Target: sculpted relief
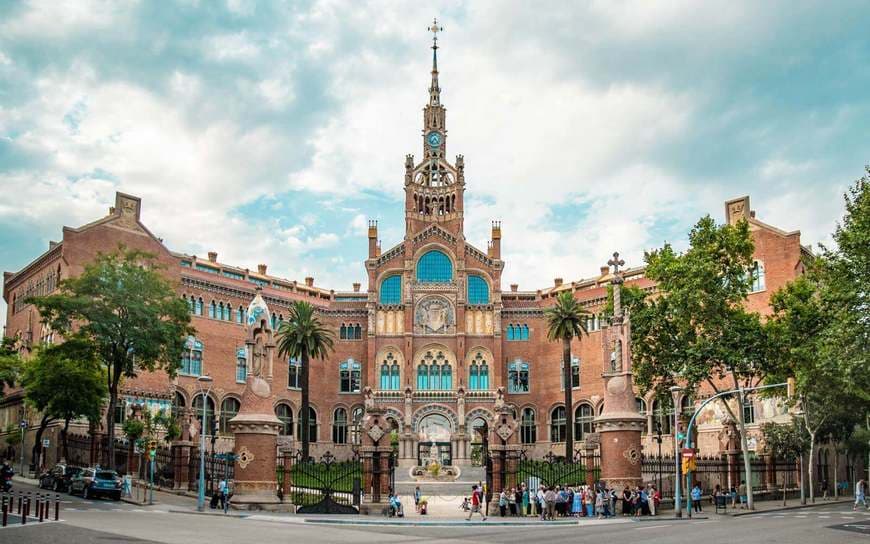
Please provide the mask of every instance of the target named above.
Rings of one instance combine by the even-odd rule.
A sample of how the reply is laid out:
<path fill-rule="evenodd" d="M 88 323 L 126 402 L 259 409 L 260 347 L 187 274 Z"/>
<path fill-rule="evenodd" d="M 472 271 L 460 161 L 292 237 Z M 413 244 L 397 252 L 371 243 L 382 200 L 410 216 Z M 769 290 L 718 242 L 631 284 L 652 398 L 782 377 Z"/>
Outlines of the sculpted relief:
<path fill-rule="evenodd" d="M 434 296 L 425 298 L 418 303 L 415 310 L 415 332 L 423 334 L 450 334 L 454 332 L 455 328 L 455 314 L 453 306 L 446 298 L 438 296 Z"/>

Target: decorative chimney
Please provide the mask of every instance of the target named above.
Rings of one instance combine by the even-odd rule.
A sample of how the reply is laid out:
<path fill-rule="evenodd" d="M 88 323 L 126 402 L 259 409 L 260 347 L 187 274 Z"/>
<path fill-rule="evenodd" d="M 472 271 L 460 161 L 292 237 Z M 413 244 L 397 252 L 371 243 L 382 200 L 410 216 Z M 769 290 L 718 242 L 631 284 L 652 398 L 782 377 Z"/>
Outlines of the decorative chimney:
<path fill-rule="evenodd" d="M 353 292 L 357 293 L 360 292 L 361 284 L 357 282 L 356 282 L 354 283 L 353 284 Z"/>
<path fill-rule="evenodd" d="M 265 264 L 258 264 L 257 268 L 260 275 L 266 275 L 267 273 L 267 265 Z"/>
<path fill-rule="evenodd" d="M 378 239 L 378 222 L 375 220 L 368 220 L 368 244 L 369 252 L 368 257 L 371 259 L 378 257 L 380 253 Z"/>
<path fill-rule="evenodd" d="M 216 263 L 217 261 L 217 252 L 213 251 L 209 251 L 208 254 L 208 260 L 211 262 Z"/>
<path fill-rule="evenodd" d="M 563 283 L 563 278 L 557 277 L 558 278 L 554 278 L 554 287 L 560 287 Z"/>
<path fill-rule="evenodd" d="M 600 269 L 600 276 L 605 276 L 609 274 L 609 267 L 605 266 L 601 266 Z"/>
<path fill-rule="evenodd" d="M 306 286 L 311 287 L 315 286 L 314 285 L 314 277 L 308 276 L 310 277 L 305 277 L 305 282 Z"/>
<path fill-rule="evenodd" d="M 514 283 L 515 284 L 511 284 L 510 287 L 511 292 L 517 292 L 518 290 L 518 284 Z"/>

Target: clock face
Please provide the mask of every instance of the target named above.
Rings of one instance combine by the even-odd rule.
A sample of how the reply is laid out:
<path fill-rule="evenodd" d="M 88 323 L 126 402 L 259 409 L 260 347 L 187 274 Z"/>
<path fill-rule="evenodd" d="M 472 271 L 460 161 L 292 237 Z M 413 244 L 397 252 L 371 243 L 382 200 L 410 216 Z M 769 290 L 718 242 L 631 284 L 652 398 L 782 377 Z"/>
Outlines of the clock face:
<path fill-rule="evenodd" d="M 432 147 L 440 147 L 442 140 L 442 135 L 438 132 L 432 131 L 427 134 L 426 139 L 427 143 Z"/>

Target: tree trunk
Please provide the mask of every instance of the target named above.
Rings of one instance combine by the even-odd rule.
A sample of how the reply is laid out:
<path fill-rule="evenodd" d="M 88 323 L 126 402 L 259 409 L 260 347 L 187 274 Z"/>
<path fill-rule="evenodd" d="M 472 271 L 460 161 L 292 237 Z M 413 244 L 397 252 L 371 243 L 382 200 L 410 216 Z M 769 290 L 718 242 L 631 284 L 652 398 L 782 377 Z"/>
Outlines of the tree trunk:
<path fill-rule="evenodd" d="M 814 490 L 814 471 L 813 469 L 816 432 L 810 432 L 810 444 L 809 455 L 807 464 L 809 493 L 810 502 L 815 503 Z"/>
<path fill-rule="evenodd" d="M 301 374 L 300 378 L 301 384 L 301 412 L 300 416 L 302 449 L 302 458 L 304 462 L 309 459 L 310 443 L 309 428 L 310 424 L 309 417 L 310 406 L 309 393 L 309 357 L 307 351 L 303 350 L 301 357 Z"/>
<path fill-rule="evenodd" d="M 71 418 L 67 417 L 65 420 L 64 425 L 61 436 L 62 436 L 62 455 L 65 462 L 69 459 L 68 446 L 68 429 L 70 422 Z"/>
<path fill-rule="evenodd" d="M 574 432 L 574 420 L 572 396 L 571 354 L 571 339 L 566 337 L 563 341 L 563 366 L 566 416 L 566 427 L 565 448 L 566 462 L 572 462 L 574 453 Z"/>
<path fill-rule="evenodd" d="M 782 488 L 783 492 L 783 500 L 782 505 L 785 506 L 787 505 L 786 500 L 787 502 L 787 489 L 788 477 L 789 471 L 786 471 L 783 478 L 783 484 Z M 776 474 L 775 471 L 774 474 Z"/>
<path fill-rule="evenodd" d="M 120 374 L 119 368 L 115 368 L 113 374 L 110 378 L 109 389 L 109 400 L 108 411 L 106 415 L 106 427 L 107 431 L 106 436 L 107 443 L 105 451 L 106 458 L 102 460 L 110 469 L 114 470 L 114 445 L 115 423 L 114 419 L 117 403 Z M 202 405 L 207 406 L 205 397 Z M 201 431 L 204 432 L 204 421 Z"/>
<path fill-rule="evenodd" d="M 32 449 L 32 463 L 38 476 L 41 467 L 42 437 L 47 426 L 55 419 L 46 414 L 43 416 L 36 434 L 34 445 Z"/>
<path fill-rule="evenodd" d="M 839 448 L 835 446 L 834 451 L 834 498 L 836 501 L 839 497 L 839 476 Z"/>

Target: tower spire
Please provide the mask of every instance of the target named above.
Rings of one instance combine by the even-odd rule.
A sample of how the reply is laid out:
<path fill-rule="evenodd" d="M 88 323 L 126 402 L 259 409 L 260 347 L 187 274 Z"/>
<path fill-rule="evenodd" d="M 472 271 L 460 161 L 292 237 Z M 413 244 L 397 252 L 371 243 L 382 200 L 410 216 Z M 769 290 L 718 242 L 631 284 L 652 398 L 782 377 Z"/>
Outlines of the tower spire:
<path fill-rule="evenodd" d="M 432 25 L 427 29 L 433 33 L 433 43 L 432 47 L 433 53 L 433 60 L 431 76 L 431 84 L 429 89 L 430 97 L 430 105 L 435 106 L 440 105 L 440 88 L 438 80 L 437 55 L 437 51 L 438 47 L 437 42 L 438 38 L 437 33 L 443 31 L 443 27 L 438 25 L 437 18 L 434 18 Z"/>

